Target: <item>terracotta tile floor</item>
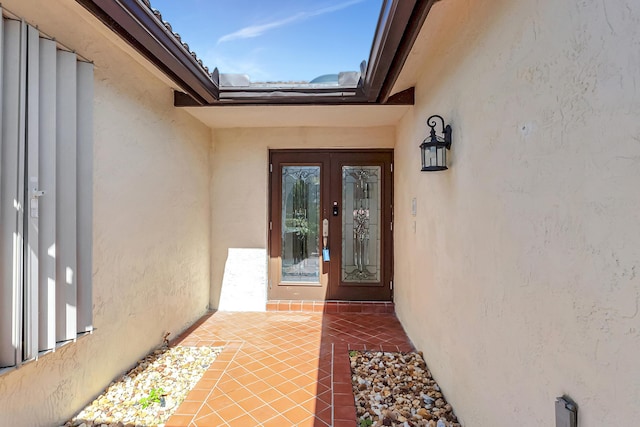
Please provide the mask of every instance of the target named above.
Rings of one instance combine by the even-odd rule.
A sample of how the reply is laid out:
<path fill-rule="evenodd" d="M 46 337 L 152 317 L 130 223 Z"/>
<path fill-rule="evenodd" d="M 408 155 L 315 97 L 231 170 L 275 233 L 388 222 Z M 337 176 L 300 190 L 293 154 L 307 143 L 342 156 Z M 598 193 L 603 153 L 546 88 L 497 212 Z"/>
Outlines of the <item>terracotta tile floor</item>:
<path fill-rule="evenodd" d="M 351 387 L 348 349 L 381 349 L 385 351 L 412 351 L 413 347 L 394 314 L 291 312 L 276 311 L 259 313 L 236 313 L 218 312 L 204 318 L 178 339 L 176 345 L 191 346 L 225 346 L 223 351 L 167 423 L 166 427 L 196 426 L 201 427 L 231 426 L 326 427 L 356 426 L 355 406 Z"/>

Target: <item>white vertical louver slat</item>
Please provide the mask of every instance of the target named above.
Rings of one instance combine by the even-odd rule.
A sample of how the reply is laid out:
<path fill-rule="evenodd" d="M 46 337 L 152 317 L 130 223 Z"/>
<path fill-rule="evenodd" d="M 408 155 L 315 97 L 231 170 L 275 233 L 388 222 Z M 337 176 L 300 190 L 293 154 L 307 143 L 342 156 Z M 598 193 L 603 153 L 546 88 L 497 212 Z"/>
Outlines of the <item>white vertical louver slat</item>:
<path fill-rule="evenodd" d="M 39 260 L 40 256 L 39 245 L 39 133 L 39 76 L 40 72 L 39 61 L 39 31 L 33 27 L 28 26 L 27 33 L 27 113 L 26 136 L 26 170 L 25 215 L 25 278 L 24 295 L 25 299 L 24 310 L 24 350 L 23 359 L 28 360 L 37 357 L 39 348 L 39 315 Z"/>
<path fill-rule="evenodd" d="M 76 54 L 69 52 L 58 50 L 57 55 L 56 152 L 56 339 L 58 343 L 76 339 L 77 330 L 77 237 L 76 229 L 77 221 L 76 194 L 77 110 L 77 78 Z"/>
<path fill-rule="evenodd" d="M 3 19 L 2 38 L 2 109 L 0 165 L 0 286 L 2 290 L 0 318 L 0 367 L 16 366 L 21 345 L 21 295 L 22 283 L 16 283 L 19 278 L 18 263 L 21 256 L 17 251 L 21 239 L 18 228 L 18 212 L 19 208 L 18 181 L 19 149 L 21 132 L 19 128 L 21 102 L 20 98 L 21 32 L 22 25 L 19 21 Z"/>
<path fill-rule="evenodd" d="M 92 281 L 93 65 L 86 62 L 80 62 L 74 53 L 58 49 L 56 42 L 41 37 L 37 29 L 21 21 L 2 17 L 0 21 L 0 370 L 13 367 L 38 357 L 38 353 L 54 350 L 57 344 L 74 340 L 78 334 L 92 331 Z"/>
<path fill-rule="evenodd" d="M 1 221 L 0 224 L 0 368 L 11 366 L 15 363 L 15 350 L 12 346 L 12 329 L 13 325 L 12 300 L 13 290 L 5 272 L 4 245 L 2 239 L 5 233 Z M 0 19 L 0 130 L 4 128 L 4 78 L 5 74 L 4 69 L 4 19 Z M 2 153 L 4 145 L 4 138 L 0 132 L 0 222 L 2 218 L 3 197 L 2 186 L 2 174 L 3 170 L 2 163 Z M 2 9 L 0 7 L 0 18 Z"/>
<path fill-rule="evenodd" d="M 93 178 L 93 64 L 85 62 L 77 62 L 77 81 L 78 85 L 77 100 L 77 229 L 78 303 L 77 332 L 82 333 L 89 332 L 93 329 L 92 306 L 92 260 Z"/>
<path fill-rule="evenodd" d="M 56 231 L 56 91 L 57 87 L 56 42 L 41 37 L 39 52 L 39 107 L 38 111 L 39 135 L 39 180 L 40 188 L 45 194 L 38 200 L 39 216 L 39 343 L 39 348 L 41 352 L 54 349 L 56 341 L 56 249 L 55 245 Z"/>
<path fill-rule="evenodd" d="M 14 282 L 17 289 L 15 305 L 18 316 L 16 336 L 18 358 L 19 364 L 24 358 L 25 319 L 24 314 L 26 307 L 25 282 L 24 278 L 25 268 L 25 209 L 25 178 L 26 124 L 26 111 L 27 101 L 26 96 L 27 74 L 27 25 L 23 20 L 20 24 L 19 71 L 19 103 L 18 136 L 17 183 L 16 199 L 17 221 L 17 231 L 14 242 L 15 266 Z"/>
<path fill-rule="evenodd" d="M 4 198 L 2 189 L 3 175 L 2 156 L 4 149 L 4 137 L 0 132 L 0 368 L 15 365 L 15 349 L 12 344 L 13 313 L 12 308 L 13 291 L 11 282 L 5 268 L 6 263 L 5 258 L 5 246 L 4 241 L 5 231 L 1 221 L 3 216 Z M 0 19 L 0 129 L 4 129 L 5 104 L 4 99 L 5 74 L 4 67 L 4 19 Z"/>

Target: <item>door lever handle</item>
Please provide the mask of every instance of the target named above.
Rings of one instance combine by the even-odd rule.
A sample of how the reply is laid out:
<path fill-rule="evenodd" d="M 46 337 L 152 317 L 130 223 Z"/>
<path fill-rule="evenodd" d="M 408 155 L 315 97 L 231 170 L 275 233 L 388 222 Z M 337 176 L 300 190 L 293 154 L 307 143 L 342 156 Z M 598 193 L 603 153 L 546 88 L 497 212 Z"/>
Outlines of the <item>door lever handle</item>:
<path fill-rule="evenodd" d="M 323 261 L 327 262 L 330 260 L 329 253 L 328 243 L 329 227 L 329 220 L 325 218 L 322 222 L 322 226 L 323 246 L 322 253 L 323 257 Z"/>

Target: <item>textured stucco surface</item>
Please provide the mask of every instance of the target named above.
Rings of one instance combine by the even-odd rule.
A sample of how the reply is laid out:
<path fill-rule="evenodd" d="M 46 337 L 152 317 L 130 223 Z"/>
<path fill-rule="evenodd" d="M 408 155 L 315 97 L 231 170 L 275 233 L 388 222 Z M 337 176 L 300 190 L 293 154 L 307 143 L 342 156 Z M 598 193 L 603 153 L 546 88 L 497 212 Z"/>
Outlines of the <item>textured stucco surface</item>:
<path fill-rule="evenodd" d="M 31 0 L 8 0 L 2 5 L 25 18 L 82 55 L 95 61 L 94 148 L 94 245 L 93 250 L 94 324 L 97 329 L 93 334 L 8 374 L 0 376 L 0 426 L 31 427 L 58 425 L 98 394 L 112 379 L 135 363 L 137 359 L 162 342 L 162 333 L 171 332 L 173 337 L 207 311 L 209 294 L 210 212 L 209 198 L 211 134 L 208 128 L 186 113 L 172 107 L 173 95 L 169 87 L 121 50 L 121 43 L 107 38 L 95 20 L 72 0 L 46 2 Z"/>
<path fill-rule="evenodd" d="M 578 402 L 580 427 L 637 425 L 640 418 L 640 276 L 640 190 L 640 92 L 640 3 L 633 1 L 572 1 L 522 2 L 449 0 L 437 3 L 425 25 L 419 52 L 424 61 L 416 88 L 416 104 L 399 125 L 395 154 L 395 293 L 396 310 L 411 339 L 424 354 L 435 377 L 466 426 L 531 427 L 555 425 L 554 398 L 566 393 Z M 453 126 L 452 168 L 445 173 L 420 173 L 418 144 L 427 134 L 426 118 L 441 113 Z M 411 216 L 411 199 L 417 200 L 417 216 Z"/>
<path fill-rule="evenodd" d="M 368 148 L 392 148 L 394 143 L 394 128 L 389 126 L 369 128 L 317 128 L 313 127 L 273 128 L 240 128 L 216 129 L 213 136 L 214 146 L 212 157 L 212 207 L 212 269 L 211 307 L 215 308 L 219 306 L 223 276 L 229 250 L 242 248 L 267 249 L 269 166 L 269 149 Z M 263 266 L 262 260 L 257 260 L 251 265 Z M 265 289 L 268 283 L 262 283 Z"/>
<path fill-rule="evenodd" d="M 299 127 L 285 122 L 274 128 L 228 128 L 211 131 L 180 109 L 173 108 L 170 88 L 142 61 L 124 54 L 132 51 L 72 1 L 5 0 L 2 4 L 95 62 L 94 302 L 96 333 L 0 378 L 0 426 L 51 426 L 69 416 L 159 341 L 164 331 L 178 332 L 204 312 L 208 304 L 218 307 L 225 268 L 228 253 L 248 249 L 247 254 L 263 254 L 267 244 L 268 148 L 395 148 L 394 184 L 395 298 L 397 313 L 415 345 L 423 351 L 434 375 L 466 426 L 529 427 L 553 424 L 554 397 L 567 393 L 580 405 L 580 427 L 636 425 L 640 415 L 640 314 L 640 245 L 640 191 L 640 100 L 636 81 L 640 75 L 640 5 L 632 0 L 535 2 L 448 0 L 436 3 L 408 63 L 420 65 L 406 74 L 417 73 L 416 106 L 407 112 L 397 129 L 390 126 L 367 128 Z M 427 133 L 425 118 L 440 113 L 453 127 L 452 168 L 445 173 L 420 173 L 418 145 Z M 411 216 L 412 198 L 417 202 L 417 216 Z M 257 271 L 265 264 L 253 259 Z"/>

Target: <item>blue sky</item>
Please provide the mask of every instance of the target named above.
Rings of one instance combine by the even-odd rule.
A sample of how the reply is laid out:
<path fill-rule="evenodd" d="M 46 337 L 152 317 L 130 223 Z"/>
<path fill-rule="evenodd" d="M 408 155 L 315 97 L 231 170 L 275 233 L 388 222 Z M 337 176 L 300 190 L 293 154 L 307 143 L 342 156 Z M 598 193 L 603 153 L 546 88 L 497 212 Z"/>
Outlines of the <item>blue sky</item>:
<path fill-rule="evenodd" d="M 152 7 L 159 10 L 172 27 L 211 70 L 216 66 L 221 73 L 239 73 L 248 74 L 253 82 L 264 81 L 277 81 L 310 80 L 324 74 L 335 74 L 341 71 L 358 71 L 360 62 L 368 59 L 382 0 L 151 0 Z"/>

